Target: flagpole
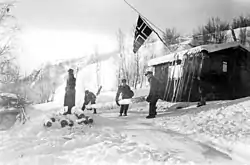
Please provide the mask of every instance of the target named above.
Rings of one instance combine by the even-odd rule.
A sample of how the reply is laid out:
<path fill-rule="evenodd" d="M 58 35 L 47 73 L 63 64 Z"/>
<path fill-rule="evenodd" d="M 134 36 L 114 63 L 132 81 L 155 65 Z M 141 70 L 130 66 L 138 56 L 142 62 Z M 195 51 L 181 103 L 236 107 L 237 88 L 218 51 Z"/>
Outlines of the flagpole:
<path fill-rule="evenodd" d="M 134 7 L 125 0 L 123 1 L 129 6 L 136 12 L 140 15 L 148 22 L 153 25 L 160 31 L 164 34 L 165 34 L 165 32 L 155 25 L 144 16 Z"/>
<path fill-rule="evenodd" d="M 124 1 L 125 3 L 132 8 L 135 12 L 139 14 L 145 22 L 146 23 L 147 23 L 150 28 L 151 28 L 154 33 L 155 31 L 155 33 L 163 44 L 167 47 L 168 50 L 172 53 L 172 52 L 169 48 L 168 46 L 160 36 L 159 33 L 154 30 L 155 29 L 151 27 L 150 24 L 151 24 L 165 35 L 165 34 L 160 28 L 155 25 L 144 16 L 134 7 L 125 0 Z"/>

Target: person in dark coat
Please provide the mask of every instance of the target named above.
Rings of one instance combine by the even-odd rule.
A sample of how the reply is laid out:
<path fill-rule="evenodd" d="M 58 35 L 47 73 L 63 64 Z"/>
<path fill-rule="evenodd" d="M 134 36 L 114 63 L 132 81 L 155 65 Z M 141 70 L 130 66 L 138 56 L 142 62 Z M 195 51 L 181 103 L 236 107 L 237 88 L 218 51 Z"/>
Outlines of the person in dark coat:
<path fill-rule="evenodd" d="M 129 99 L 133 97 L 132 91 L 128 85 L 126 83 L 126 79 L 122 79 L 122 83 L 118 88 L 116 95 L 116 102 L 119 107 L 120 105 L 118 101 L 120 94 L 122 95 L 122 99 Z M 127 113 L 129 106 L 129 104 L 124 104 L 126 105 L 121 105 L 120 110 L 120 115 L 118 116 L 122 116 L 123 112 L 125 117 L 126 115 L 127 117 Z"/>
<path fill-rule="evenodd" d="M 150 84 L 150 89 L 149 94 L 146 99 L 147 102 L 149 102 L 149 115 L 145 118 L 155 118 L 155 117 L 157 114 L 156 109 L 157 109 L 156 105 L 159 98 L 160 98 L 161 88 L 161 84 L 159 80 L 153 76 L 153 72 L 149 71 L 147 71 L 145 75 L 145 77 L 146 75 Z"/>
<path fill-rule="evenodd" d="M 76 78 L 74 77 L 74 73 L 73 69 L 69 69 L 68 72 L 68 77 L 66 86 L 65 90 L 64 105 L 64 106 L 68 106 L 68 111 L 64 113 L 64 115 L 71 114 L 71 110 L 75 105 L 75 97 L 76 89 L 75 91 L 76 82 Z"/>
<path fill-rule="evenodd" d="M 197 108 L 198 107 L 205 105 L 206 105 L 206 91 L 204 87 L 203 78 L 201 77 L 196 78 L 198 79 L 198 91 L 200 96 L 200 100 L 197 104 Z"/>
<path fill-rule="evenodd" d="M 83 112 L 85 109 L 86 105 L 90 104 L 88 103 L 95 104 L 96 104 L 96 98 L 95 94 L 89 91 L 90 90 L 85 90 L 85 94 L 84 101 L 82 108 Z M 97 113 L 95 107 L 93 110 L 95 111 L 92 113 L 96 114 Z"/>

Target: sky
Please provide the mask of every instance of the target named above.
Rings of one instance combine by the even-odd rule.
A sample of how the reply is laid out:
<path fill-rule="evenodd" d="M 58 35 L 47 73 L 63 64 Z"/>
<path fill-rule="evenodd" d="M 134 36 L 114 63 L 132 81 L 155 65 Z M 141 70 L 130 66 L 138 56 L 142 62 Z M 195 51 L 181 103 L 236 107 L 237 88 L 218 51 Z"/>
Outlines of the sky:
<path fill-rule="evenodd" d="M 96 47 L 101 54 L 117 50 L 117 39 L 116 35 L 119 28 L 126 34 L 131 36 L 132 32 L 132 28 L 136 23 L 139 14 L 134 11 L 122 0 L 19 0 L 12 12 L 16 17 L 21 28 L 20 40 L 23 52 L 22 57 L 20 60 L 25 69 L 29 70 L 40 63 L 49 60 L 62 59 L 83 56 L 92 52 Z M 205 23 L 210 16 L 217 16 L 224 20 L 230 20 L 234 17 L 243 14 L 250 13 L 250 0 L 126 0 L 132 5 L 138 9 L 142 15 L 146 17 L 161 29 L 170 28 L 174 27 L 182 34 L 190 34 L 199 26 Z M 27 60 L 33 61 L 27 65 Z"/>

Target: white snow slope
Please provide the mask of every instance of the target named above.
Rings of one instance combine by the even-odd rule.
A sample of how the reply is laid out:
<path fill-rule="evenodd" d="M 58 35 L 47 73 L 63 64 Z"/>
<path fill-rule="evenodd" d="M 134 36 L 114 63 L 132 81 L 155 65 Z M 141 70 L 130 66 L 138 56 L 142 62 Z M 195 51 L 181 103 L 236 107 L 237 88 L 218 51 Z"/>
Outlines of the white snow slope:
<path fill-rule="evenodd" d="M 212 102 L 202 108 L 197 108 L 193 105 L 180 109 L 175 109 L 176 105 L 171 105 L 164 102 L 159 102 L 157 119 L 144 119 L 148 112 L 147 103 L 142 103 L 135 105 L 129 110 L 128 117 L 118 117 L 119 109 L 109 110 L 99 110 L 97 115 L 92 115 L 92 111 L 86 111 L 89 115 L 93 116 L 95 122 L 92 127 L 85 126 L 79 127 L 58 129 L 54 128 L 47 129 L 42 126 L 44 116 L 48 115 L 61 108 L 58 104 L 52 103 L 37 105 L 28 108 L 27 112 L 30 117 L 30 121 L 23 125 L 16 123 L 11 129 L 0 132 L 0 165 L 52 165 L 63 164 L 67 165 L 114 164 L 154 164 L 158 165 L 167 164 L 181 164 L 186 165 L 190 164 L 205 165 L 209 164 L 228 165 L 233 164 L 237 165 L 250 164 L 249 130 L 250 130 L 249 112 L 250 102 L 248 97 L 240 100 L 224 102 Z"/>

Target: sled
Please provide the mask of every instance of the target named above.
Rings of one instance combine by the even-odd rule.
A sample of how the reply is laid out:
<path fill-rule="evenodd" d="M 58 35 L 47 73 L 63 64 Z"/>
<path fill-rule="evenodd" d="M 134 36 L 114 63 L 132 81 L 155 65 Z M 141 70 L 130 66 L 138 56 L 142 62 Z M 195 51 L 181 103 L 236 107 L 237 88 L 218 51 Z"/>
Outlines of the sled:
<path fill-rule="evenodd" d="M 146 101 L 145 96 L 139 96 L 141 97 L 136 97 L 128 99 L 123 99 L 118 101 L 118 102 L 120 105 L 133 104 L 142 102 Z"/>

